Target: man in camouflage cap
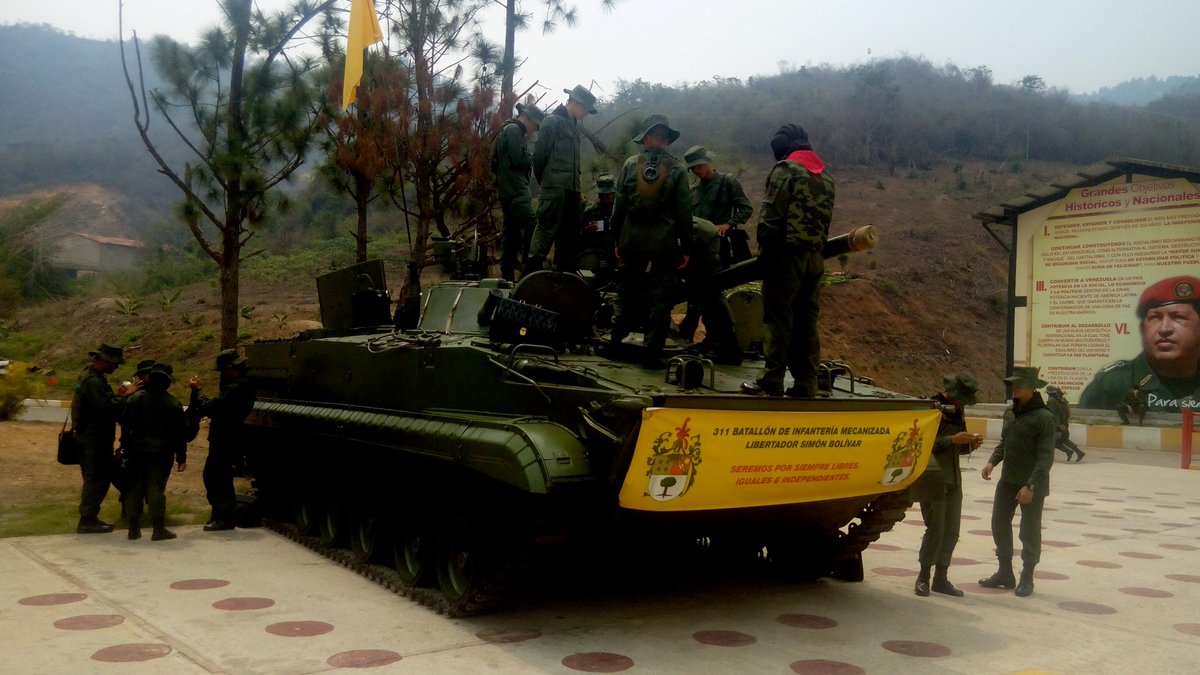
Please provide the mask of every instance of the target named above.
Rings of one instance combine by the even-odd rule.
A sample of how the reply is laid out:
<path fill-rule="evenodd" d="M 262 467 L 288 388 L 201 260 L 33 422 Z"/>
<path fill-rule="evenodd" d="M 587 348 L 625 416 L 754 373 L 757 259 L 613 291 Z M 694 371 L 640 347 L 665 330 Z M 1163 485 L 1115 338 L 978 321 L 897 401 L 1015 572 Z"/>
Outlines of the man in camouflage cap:
<path fill-rule="evenodd" d="M 115 394 L 106 377 L 125 361 L 122 349 L 102 343 L 95 351 L 88 352 L 92 362 L 83 370 L 75 389 L 71 409 L 74 432 L 82 447 L 80 466 L 83 483 L 76 532 L 82 534 L 111 532 L 114 526 L 99 519 L 100 508 L 110 488 L 114 467 L 114 445 L 117 421 L 120 417 L 129 395 L 139 390 L 136 382 L 124 395 Z"/>
<path fill-rule="evenodd" d="M 579 241 L 580 254 L 579 261 L 581 269 L 589 269 L 597 275 L 598 282 L 602 284 L 607 282 L 615 270 L 616 264 L 613 254 L 614 244 L 611 234 L 611 223 L 615 193 L 615 179 L 611 173 L 601 173 L 594 178 L 597 196 L 596 201 L 585 209 L 581 218 Z"/>
<path fill-rule="evenodd" d="M 568 96 L 566 104 L 559 106 L 545 119 L 535 144 L 533 155 L 533 172 L 540 186 L 537 224 L 532 239 L 526 274 L 541 269 L 553 246 L 555 250 L 556 267 L 570 270 L 574 264 L 577 230 L 582 208 L 581 177 L 581 142 L 582 120 L 589 114 L 595 114 L 596 97 L 581 84 L 571 89 L 563 89 Z"/>
<path fill-rule="evenodd" d="M 822 159 L 813 151 L 807 132 L 797 124 L 784 124 L 770 141 L 776 163 L 768 175 L 757 233 L 763 276 L 764 323 L 769 335 L 765 356 L 765 367 L 756 381 L 743 383 L 743 392 L 751 394 L 783 395 L 785 374 L 790 372 L 794 382 L 786 394 L 797 397 L 813 397 L 818 394 L 817 377 L 820 358 L 820 343 L 818 331 L 820 285 L 824 270 L 823 248 L 828 235 L 834 205 L 835 187 Z"/>
<path fill-rule="evenodd" d="M 536 105 L 517 103 L 516 108 L 518 115 L 503 124 L 493 147 L 491 163 L 503 216 L 501 274 L 504 279 L 514 282 L 518 261 L 527 258 L 535 221 L 530 184 L 530 176 L 532 168 L 532 155 L 529 149 L 529 141 L 533 133 L 537 131 L 545 115 Z"/>
<path fill-rule="evenodd" d="M 698 181 L 692 188 L 693 214 L 715 224 L 720 236 L 720 260 L 722 266 L 727 266 L 748 258 L 748 250 L 736 253 L 731 247 L 731 239 L 738 237 L 744 240 L 747 236 L 739 228 L 749 220 L 753 210 L 752 205 L 739 182 L 732 175 L 717 171 L 713 166 L 711 155 L 705 147 L 698 145 L 692 147 L 683 155 L 688 168 Z"/>
<path fill-rule="evenodd" d="M 218 397 L 210 399 L 201 394 L 201 383 L 196 378 L 190 379 L 191 397 L 187 412 L 193 430 L 203 416 L 211 419 L 208 437 L 209 453 L 203 469 L 203 479 L 208 500 L 212 509 L 212 517 L 203 529 L 207 531 L 231 530 L 235 527 L 236 497 L 233 484 L 235 465 L 241 465 L 243 458 L 242 436 L 243 424 L 253 408 L 255 396 L 246 374 L 246 359 L 234 349 L 226 349 L 217 355 L 215 369 L 221 372 Z"/>
<path fill-rule="evenodd" d="M 1093 409 L 1117 409 L 1132 396 L 1145 400 L 1145 409 L 1151 412 L 1179 412 L 1182 408 L 1200 409 L 1200 286 L 1200 278 L 1186 275 L 1166 278 L 1149 286 L 1140 297 L 1136 308 L 1141 334 L 1143 350 L 1135 359 L 1112 363 L 1099 371 L 1080 396 L 1079 407 Z"/>
<path fill-rule="evenodd" d="M 616 356 L 621 342 L 640 322 L 633 315 L 632 307 L 644 302 L 648 309 L 644 330 L 646 351 L 643 356 L 645 366 L 654 369 L 663 367 L 662 352 L 671 320 L 670 315 L 678 272 L 687 268 L 692 247 L 691 201 L 684 166 L 666 150 L 680 135 L 662 114 L 652 114 L 646 118 L 641 132 L 631 140 L 643 148 L 642 152 L 627 159 L 618 175 L 612 220 L 612 233 L 616 243 L 615 255 L 618 263 L 619 291 L 613 319 L 614 324 L 609 352 Z"/>

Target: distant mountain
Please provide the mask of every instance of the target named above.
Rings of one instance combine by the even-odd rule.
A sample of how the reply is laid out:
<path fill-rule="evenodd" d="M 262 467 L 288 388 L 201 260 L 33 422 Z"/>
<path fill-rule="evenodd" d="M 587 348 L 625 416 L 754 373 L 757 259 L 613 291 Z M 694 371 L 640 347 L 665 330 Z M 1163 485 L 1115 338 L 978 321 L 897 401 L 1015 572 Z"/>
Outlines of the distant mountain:
<path fill-rule="evenodd" d="M 1091 94 L 1078 95 L 1073 98 L 1082 102 L 1107 102 L 1122 105 L 1144 106 L 1164 97 L 1196 94 L 1200 94 L 1200 76 L 1170 76 L 1164 79 L 1160 79 L 1153 75 L 1145 78 L 1137 78 L 1123 82 L 1112 87 L 1103 87 Z"/>

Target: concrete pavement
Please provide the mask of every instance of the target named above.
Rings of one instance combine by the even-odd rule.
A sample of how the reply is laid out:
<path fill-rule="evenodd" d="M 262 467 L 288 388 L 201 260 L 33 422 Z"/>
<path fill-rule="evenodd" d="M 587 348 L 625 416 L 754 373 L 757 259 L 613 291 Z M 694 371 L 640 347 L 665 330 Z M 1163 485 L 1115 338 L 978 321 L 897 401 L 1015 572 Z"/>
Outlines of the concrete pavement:
<path fill-rule="evenodd" d="M 703 673 L 1018 673 L 1193 673 L 1200 669 L 1200 472 L 1175 469 L 1175 454 L 1090 449 L 1083 464 L 1055 464 L 1046 516 L 1045 547 L 1034 596 L 1025 599 L 981 588 L 973 581 L 994 571 L 989 523 L 991 485 L 977 476 L 985 451 L 977 452 L 966 469 L 963 531 L 950 577 L 967 591 L 966 598 L 916 597 L 912 591 L 921 532 L 919 510 L 865 552 L 866 581 L 781 585 L 761 575 L 703 564 L 672 569 L 647 568 L 634 559 L 622 570 L 541 569 L 518 609 L 474 619 L 447 619 L 396 595 L 264 529 L 205 534 L 197 527 L 178 527 L 179 539 L 170 542 L 126 541 L 124 533 L 0 539 L 0 673 L 310 673 L 361 667 L 382 673 L 553 673 L 588 672 Z"/>

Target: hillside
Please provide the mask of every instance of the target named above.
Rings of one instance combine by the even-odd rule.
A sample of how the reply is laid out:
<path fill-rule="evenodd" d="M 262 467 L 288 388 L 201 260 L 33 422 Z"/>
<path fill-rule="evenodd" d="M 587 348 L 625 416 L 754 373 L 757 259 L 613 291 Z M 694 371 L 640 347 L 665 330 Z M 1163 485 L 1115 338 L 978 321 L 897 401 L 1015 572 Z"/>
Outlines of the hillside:
<path fill-rule="evenodd" d="M 848 360 L 858 375 L 874 378 L 881 386 L 925 396 L 937 390 L 942 373 L 969 369 L 981 377 L 981 400 L 1000 401 L 1003 391 L 1007 254 L 969 215 L 1007 197 L 1044 184 L 1071 167 L 1034 162 L 1017 174 L 998 165 L 973 163 L 896 176 L 861 168 L 839 171 L 835 232 L 874 222 L 882 236 L 877 250 L 852 257 L 845 270 L 859 279 L 827 288 L 823 298 L 822 336 L 824 356 Z M 121 312 L 121 302 L 129 302 L 110 285 L 98 284 L 89 295 L 25 308 L 8 324 L 17 331 L 0 340 L 0 350 L 25 351 L 39 363 L 67 374 L 82 365 L 83 355 L 101 341 L 123 346 L 132 361 L 149 356 L 174 361 L 180 373 L 204 375 L 217 348 L 217 291 L 212 281 L 189 285 L 166 309 L 159 305 L 165 295 L 148 294 L 136 316 Z M 314 252 L 311 263 L 271 277 L 249 271 L 242 294 L 244 340 L 283 338 L 313 325 L 320 318 L 312 275 L 348 258 L 349 247 Z M 760 198 L 762 175 L 752 170 L 742 177 L 753 202 Z M 400 260 L 398 250 L 381 252 L 392 266 Z"/>

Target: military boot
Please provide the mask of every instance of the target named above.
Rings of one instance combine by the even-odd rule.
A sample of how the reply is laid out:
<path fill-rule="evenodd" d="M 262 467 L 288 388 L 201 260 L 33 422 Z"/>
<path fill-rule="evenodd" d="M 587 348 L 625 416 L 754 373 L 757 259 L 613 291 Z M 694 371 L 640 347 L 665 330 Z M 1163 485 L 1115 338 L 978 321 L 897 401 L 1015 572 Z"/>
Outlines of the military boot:
<path fill-rule="evenodd" d="M 1024 565 L 1021 573 L 1019 582 L 1016 586 L 1015 595 L 1019 597 L 1028 597 L 1033 593 L 1034 587 L 1034 580 L 1033 578 L 1035 565 L 1029 564 Z"/>
<path fill-rule="evenodd" d="M 153 532 L 151 537 L 152 541 L 158 541 L 174 539 L 178 536 L 164 527 L 160 526 L 154 528 Z"/>
<path fill-rule="evenodd" d="M 81 534 L 108 533 L 112 532 L 114 528 L 113 525 L 104 522 L 94 515 L 90 517 L 81 517 L 77 525 L 76 532 Z"/>
<path fill-rule="evenodd" d="M 136 540 L 141 538 L 140 522 L 138 518 L 135 517 L 129 518 L 127 539 L 131 540 Z"/>
<path fill-rule="evenodd" d="M 918 576 L 915 583 L 914 591 L 917 596 L 925 597 L 930 594 L 930 566 L 926 565 L 922 565 Z"/>
<path fill-rule="evenodd" d="M 1012 566 L 1011 558 L 1003 558 L 998 560 L 999 565 L 998 571 L 990 577 L 978 580 L 979 585 L 986 588 L 992 588 L 1011 589 L 1016 585 L 1016 581 Z"/>
<path fill-rule="evenodd" d="M 948 566 L 942 565 L 937 565 L 930 589 L 935 592 L 956 597 L 963 597 L 965 592 L 952 584 L 948 579 Z"/>

